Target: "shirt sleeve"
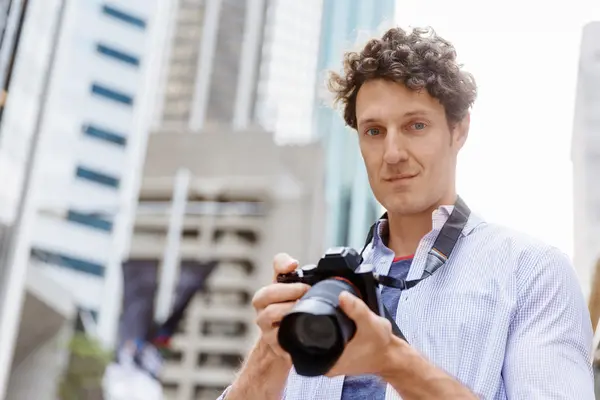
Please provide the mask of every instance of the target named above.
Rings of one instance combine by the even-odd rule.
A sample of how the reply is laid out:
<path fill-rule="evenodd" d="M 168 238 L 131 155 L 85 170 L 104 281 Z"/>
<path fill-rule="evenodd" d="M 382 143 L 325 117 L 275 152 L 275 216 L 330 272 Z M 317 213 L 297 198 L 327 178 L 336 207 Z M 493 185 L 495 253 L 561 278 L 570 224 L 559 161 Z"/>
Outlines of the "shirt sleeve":
<path fill-rule="evenodd" d="M 510 327 L 503 370 L 502 374 L 508 399 L 572 399 L 591 400 L 595 399 L 591 361 L 592 345 L 592 330 L 589 312 L 573 268 L 567 256 L 553 248 L 547 250 L 536 260 L 524 261 L 516 275 L 517 294 L 518 298 L 516 311 Z"/>

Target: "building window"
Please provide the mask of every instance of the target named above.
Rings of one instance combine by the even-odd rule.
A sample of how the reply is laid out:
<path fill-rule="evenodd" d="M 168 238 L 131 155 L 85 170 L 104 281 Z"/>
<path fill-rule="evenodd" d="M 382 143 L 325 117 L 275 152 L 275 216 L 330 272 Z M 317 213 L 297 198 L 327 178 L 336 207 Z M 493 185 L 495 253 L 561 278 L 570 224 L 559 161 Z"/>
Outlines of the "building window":
<path fill-rule="evenodd" d="M 132 55 L 125 52 L 103 44 L 97 44 L 96 48 L 97 52 L 103 55 L 128 64 L 135 66 L 139 66 L 141 60 L 136 56 Z"/>
<path fill-rule="evenodd" d="M 133 105 L 133 97 L 113 89 L 108 88 L 105 86 L 96 83 L 92 85 L 91 92 L 94 94 L 119 103 L 127 105 Z"/>
<path fill-rule="evenodd" d="M 35 247 L 31 249 L 31 257 L 41 262 L 54 265 L 97 276 L 103 277 L 106 269 L 100 264 L 86 260 L 68 256 L 56 252 L 40 249 Z"/>
<path fill-rule="evenodd" d="M 84 134 L 90 137 L 97 139 L 103 140 L 112 144 L 123 146 L 127 145 L 127 138 L 120 134 L 92 125 L 84 125 L 82 129 Z"/>
<path fill-rule="evenodd" d="M 90 213 L 83 213 L 75 211 L 69 210 L 67 216 L 67 220 L 76 223 L 95 229 L 104 231 L 108 232 L 112 231 L 113 226 L 113 222 L 105 218 L 100 217 L 98 214 Z"/>
<path fill-rule="evenodd" d="M 106 186 L 114 188 L 119 188 L 120 181 L 118 178 L 86 168 L 82 167 L 78 167 L 76 171 L 76 177 L 83 179 Z"/>
<path fill-rule="evenodd" d="M 134 16 L 127 12 L 118 9 L 109 5 L 105 5 L 102 7 L 102 11 L 105 15 L 109 16 L 136 27 L 144 29 L 146 28 L 146 21 L 141 18 Z"/>

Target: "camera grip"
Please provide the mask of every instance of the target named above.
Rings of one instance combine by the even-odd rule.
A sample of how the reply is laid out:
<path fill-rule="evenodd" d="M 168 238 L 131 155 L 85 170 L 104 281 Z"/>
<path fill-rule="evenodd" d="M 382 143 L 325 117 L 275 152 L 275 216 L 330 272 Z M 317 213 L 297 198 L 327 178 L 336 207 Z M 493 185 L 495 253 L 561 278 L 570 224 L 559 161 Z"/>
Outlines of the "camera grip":
<path fill-rule="evenodd" d="M 297 283 L 302 282 L 302 280 L 296 272 L 290 272 L 292 273 L 280 274 L 278 275 L 276 279 L 278 283 Z"/>

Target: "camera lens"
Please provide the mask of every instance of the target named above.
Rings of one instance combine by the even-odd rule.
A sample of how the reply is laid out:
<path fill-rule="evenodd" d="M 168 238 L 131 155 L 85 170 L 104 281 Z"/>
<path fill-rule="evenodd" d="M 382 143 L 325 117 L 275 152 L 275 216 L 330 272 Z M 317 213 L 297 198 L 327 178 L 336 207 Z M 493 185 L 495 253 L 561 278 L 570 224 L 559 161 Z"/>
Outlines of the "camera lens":
<path fill-rule="evenodd" d="M 287 315 L 281 321 L 278 334 L 279 345 L 290 354 L 297 373 L 304 376 L 316 376 L 325 374 L 335 363 L 342 353 L 347 343 L 353 336 L 356 330 L 356 324 L 343 313 L 339 306 L 339 296 L 341 292 L 346 291 L 356 295 L 356 291 L 351 283 L 342 279 L 330 278 L 319 282 L 312 286 Z"/>
<path fill-rule="evenodd" d="M 333 320 L 328 316 L 322 315 L 300 314 L 296 320 L 294 329 L 299 343 L 309 349 L 326 351 L 330 349 L 335 345 L 336 339 L 336 327 Z"/>

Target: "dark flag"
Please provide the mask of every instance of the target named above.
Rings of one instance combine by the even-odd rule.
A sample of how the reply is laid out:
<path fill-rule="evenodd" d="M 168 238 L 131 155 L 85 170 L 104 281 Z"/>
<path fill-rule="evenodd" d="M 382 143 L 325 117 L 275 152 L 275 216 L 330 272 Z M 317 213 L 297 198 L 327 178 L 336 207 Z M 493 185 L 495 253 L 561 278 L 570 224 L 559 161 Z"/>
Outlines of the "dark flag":
<path fill-rule="evenodd" d="M 216 261 L 203 262 L 195 260 L 182 260 L 180 266 L 180 270 L 178 283 L 175 291 L 173 308 L 171 313 L 167 320 L 160 324 L 153 338 L 152 342 L 159 347 L 168 347 L 170 340 L 177 330 L 177 328 L 184 316 L 186 310 L 196 293 L 203 288 L 207 278 L 217 265 Z"/>
<path fill-rule="evenodd" d="M 122 348 L 127 343 L 133 341 L 145 341 L 150 336 L 152 328 L 154 324 L 154 311 L 155 297 L 157 289 L 158 264 L 158 260 L 148 260 L 135 259 L 126 261 L 123 265 L 123 298 L 122 311 L 119 330 L 118 348 Z"/>
<path fill-rule="evenodd" d="M 158 260 L 151 260 L 133 259 L 123 263 L 123 275 L 124 279 L 123 294 L 123 309 L 120 322 L 119 337 L 117 352 L 117 363 L 124 364 L 133 363 L 156 379 L 159 375 L 163 362 L 163 354 L 169 351 L 169 344 L 184 316 L 188 306 L 197 292 L 203 288 L 207 278 L 217 265 L 216 261 L 183 260 L 180 264 L 179 279 L 173 295 L 174 300 L 171 312 L 166 321 L 154 321 L 155 298 L 158 284 Z"/>

